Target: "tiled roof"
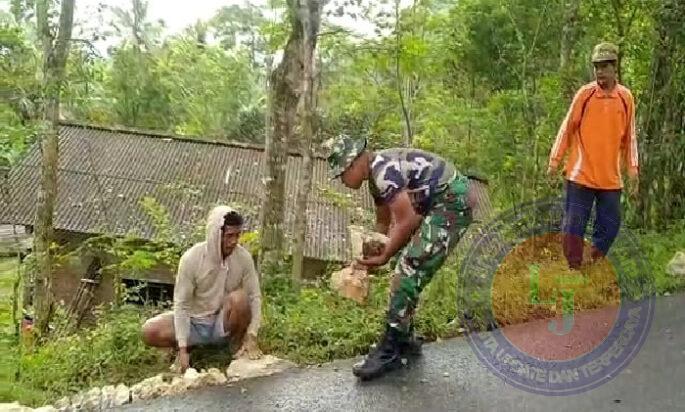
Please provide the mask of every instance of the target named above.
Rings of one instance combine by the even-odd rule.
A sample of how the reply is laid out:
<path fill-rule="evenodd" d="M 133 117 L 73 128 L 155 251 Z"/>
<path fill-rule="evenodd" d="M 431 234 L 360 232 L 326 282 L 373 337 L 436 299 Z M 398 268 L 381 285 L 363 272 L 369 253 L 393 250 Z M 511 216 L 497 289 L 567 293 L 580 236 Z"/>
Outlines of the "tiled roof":
<path fill-rule="evenodd" d="M 263 196 L 262 167 L 264 160 L 263 148 L 252 145 L 209 142 L 88 126 L 64 125 L 60 128 L 59 190 L 54 223 L 56 229 L 85 233 L 106 233 L 120 235 L 135 231 L 141 238 L 150 239 L 155 236 L 155 227 L 151 218 L 140 205 L 140 200 L 147 196 L 153 197 L 168 210 L 172 222 L 186 234 L 190 234 L 192 224 L 202 221 L 210 207 L 217 203 L 235 203 L 248 217 L 248 225 L 254 227 Z M 330 197 L 323 196 L 317 188 L 327 188 L 351 196 L 358 206 L 370 209 L 373 204 L 367 190 L 352 191 L 326 177 L 327 166 L 324 159 L 317 157 L 314 162 L 313 187 L 307 210 L 308 227 L 305 256 L 325 260 L 345 260 L 349 258 L 347 229 L 351 212 L 334 204 Z M 8 180 L 9 196 L 0 203 L 0 223 L 33 224 L 36 197 L 40 183 L 39 148 L 35 145 L 10 172 Z M 302 163 L 302 157 L 289 155 L 286 178 L 286 233 L 291 234 L 294 223 L 296 186 Z"/>

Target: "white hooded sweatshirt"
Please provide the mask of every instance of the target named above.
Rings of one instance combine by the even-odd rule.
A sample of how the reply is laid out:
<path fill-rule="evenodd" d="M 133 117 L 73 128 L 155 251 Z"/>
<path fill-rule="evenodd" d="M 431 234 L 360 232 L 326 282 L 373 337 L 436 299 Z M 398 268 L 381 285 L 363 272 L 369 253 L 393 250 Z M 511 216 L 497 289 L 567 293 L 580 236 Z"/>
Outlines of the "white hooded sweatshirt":
<path fill-rule="evenodd" d="M 211 210 L 208 217 L 206 229 L 206 240 L 193 246 L 184 253 L 179 262 L 174 292 L 174 318 L 175 334 L 179 347 L 187 346 L 191 318 L 204 322 L 212 321 L 224 304 L 229 293 L 241 287 L 248 297 L 252 317 L 247 332 L 256 336 L 260 326 L 261 316 L 261 295 L 259 281 L 251 254 L 239 244 L 226 259 L 222 259 L 221 244 L 221 228 L 224 222 L 224 215 L 234 210 L 227 206 L 218 206 Z"/>

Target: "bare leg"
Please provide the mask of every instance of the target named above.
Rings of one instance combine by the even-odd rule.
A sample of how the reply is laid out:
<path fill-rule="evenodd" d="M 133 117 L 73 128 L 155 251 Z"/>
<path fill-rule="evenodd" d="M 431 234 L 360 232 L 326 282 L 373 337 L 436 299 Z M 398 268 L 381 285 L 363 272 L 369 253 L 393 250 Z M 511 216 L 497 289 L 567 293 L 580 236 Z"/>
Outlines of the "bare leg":
<path fill-rule="evenodd" d="M 150 346 L 164 348 L 175 348 L 177 344 L 175 337 L 175 332 L 173 324 L 173 313 L 164 313 L 147 320 L 144 324 L 142 328 L 143 341 Z"/>
<path fill-rule="evenodd" d="M 228 332 L 231 346 L 237 350 L 242 346 L 243 339 L 251 320 L 251 311 L 246 293 L 241 289 L 230 293 L 226 299 L 224 314 L 224 332 Z M 227 304 L 230 310 L 226 310 Z"/>

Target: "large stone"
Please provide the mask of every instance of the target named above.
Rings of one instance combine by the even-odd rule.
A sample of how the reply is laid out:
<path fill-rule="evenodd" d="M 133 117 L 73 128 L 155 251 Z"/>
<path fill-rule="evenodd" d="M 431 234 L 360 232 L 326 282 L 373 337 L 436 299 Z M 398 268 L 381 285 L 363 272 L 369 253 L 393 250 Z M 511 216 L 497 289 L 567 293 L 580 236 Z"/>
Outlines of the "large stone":
<path fill-rule="evenodd" d="M 369 281 L 368 272 L 363 269 L 354 269 L 351 267 L 347 267 L 331 274 L 330 283 L 331 289 L 337 291 L 340 296 L 353 300 L 360 304 L 365 304 L 367 300 L 369 292 Z"/>
<path fill-rule="evenodd" d="M 676 276 L 685 277 L 685 251 L 678 251 L 667 265 L 667 272 L 672 276 Z"/>
<path fill-rule="evenodd" d="M 226 372 L 228 382 L 234 382 L 246 379 L 271 375 L 275 373 L 278 373 L 292 366 L 292 363 L 282 360 L 271 355 L 266 355 L 261 358 L 256 360 L 252 360 L 245 358 L 239 358 L 232 361 Z"/>
<path fill-rule="evenodd" d="M 120 406 L 129 403 L 131 399 L 131 390 L 127 386 L 123 384 L 118 384 L 115 389 L 115 394 L 112 402 L 112 406 Z"/>
<path fill-rule="evenodd" d="M 370 256 L 378 255 L 389 238 L 381 233 L 370 231 L 360 226 L 351 225 L 349 227 L 350 243 L 350 251 L 353 259 L 359 258 L 365 255 Z"/>
<path fill-rule="evenodd" d="M 102 393 L 101 389 L 96 387 L 91 389 L 85 393 L 82 404 L 82 409 L 86 411 L 99 411 L 101 407 Z"/>

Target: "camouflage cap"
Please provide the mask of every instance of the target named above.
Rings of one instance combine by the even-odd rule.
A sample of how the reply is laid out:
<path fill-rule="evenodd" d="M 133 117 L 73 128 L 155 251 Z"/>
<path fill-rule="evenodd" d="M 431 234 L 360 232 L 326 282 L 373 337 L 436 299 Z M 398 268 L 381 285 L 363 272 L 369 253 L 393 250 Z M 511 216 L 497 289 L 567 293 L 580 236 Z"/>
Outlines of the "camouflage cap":
<path fill-rule="evenodd" d="M 611 43 L 604 42 L 596 45 L 593 50 L 592 55 L 592 62 L 594 63 L 608 61 L 614 61 L 618 60 L 619 50 L 617 46 Z"/>
<path fill-rule="evenodd" d="M 329 139 L 323 144 L 327 148 L 329 154 L 327 158 L 330 170 L 330 178 L 336 178 L 342 174 L 361 153 L 365 150 L 367 143 L 367 139 L 363 137 L 356 139 L 344 134 L 342 134 L 334 138 Z"/>

